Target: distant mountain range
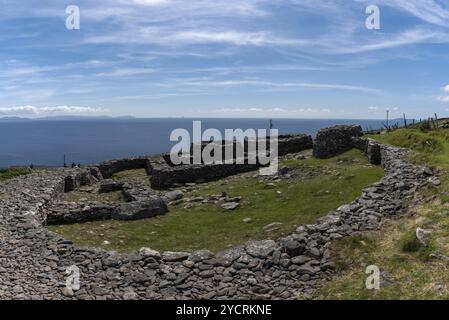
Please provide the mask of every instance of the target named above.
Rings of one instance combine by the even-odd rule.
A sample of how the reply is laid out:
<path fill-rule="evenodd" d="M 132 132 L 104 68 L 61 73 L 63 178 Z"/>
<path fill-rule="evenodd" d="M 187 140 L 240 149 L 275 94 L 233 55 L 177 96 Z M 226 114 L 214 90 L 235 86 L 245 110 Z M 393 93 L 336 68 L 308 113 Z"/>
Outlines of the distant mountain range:
<path fill-rule="evenodd" d="M 132 116 L 120 116 L 116 117 L 108 116 L 51 116 L 34 118 L 30 118 L 14 116 L 9 116 L 7 117 L 0 117 L 0 121 L 25 121 L 46 120 L 98 120 L 119 119 L 136 119 L 136 117 Z"/>

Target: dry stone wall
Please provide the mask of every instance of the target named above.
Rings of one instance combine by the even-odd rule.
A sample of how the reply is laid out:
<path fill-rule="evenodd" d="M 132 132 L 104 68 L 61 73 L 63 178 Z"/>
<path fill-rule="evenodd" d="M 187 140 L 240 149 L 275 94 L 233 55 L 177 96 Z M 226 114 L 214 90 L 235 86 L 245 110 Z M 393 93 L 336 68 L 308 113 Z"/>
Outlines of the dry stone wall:
<path fill-rule="evenodd" d="M 118 204 L 110 203 L 103 203 L 95 202 L 87 203 L 59 202 L 49 207 L 46 211 L 46 222 L 48 225 L 77 223 L 100 220 L 136 220 L 153 217 L 166 214 L 169 211 L 166 204 L 161 197 L 151 196 L 144 200 Z"/>
<path fill-rule="evenodd" d="M 240 173 L 257 170 L 261 166 L 258 164 L 249 164 L 209 164 L 187 165 L 176 166 L 174 167 L 167 165 L 157 165 L 153 166 L 152 174 L 150 179 L 152 188 L 157 189 L 166 189 L 180 183 L 199 182 L 203 182 L 216 180 Z"/>
<path fill-rule="evenodd" d="M 143 168 L 146 169 L 148 174 L 151 174 L 152 166 L 151 162 L 159 160 L 158 157 L 152 157 L 144 156 L 142 157 L 137 157 L 121 159 L 112 160 L 103 162 L 98 165 L 98 168 L 102 175 L 104 179 L 110 178 L 116 173 L 127 170 L 135 169 L 139 169 Z"/>
<path fill-rule="evenodd" d="M 383 220 L 400 212 L 404 200 L 413 196 L 418 188 L 428 182 L 431 174 L 429 170 L 417 167 L 404 160 L 406 150 L 384 145 L 378 145 L 386 175 L 382 180 L 363 190 L 362 195 L 350 204 L 341 207 L 320 219 L 314 224 L 302 226 L 289 235 L 277 240 L 250 241 L 245 244 L 215 254 L 206 250 L 191 252 L 160 252 L 147 248 L 127 254 L 88 248 L 81 248 L 57 234 L 48 231 L 42 224 L 46 210 L 64 190 L 67 183 L 67 177 L 83 175 L 84 169 L 60 169 L 37 172 L 0 183 L 0 299 L 228 299 L 282 299 L 311 298 L 315 288 L 323 281 L 334 274 L 334 266 L 330 257 L 330 244 L 336 239 L 361 232 L 381 228 Z M 80 290 L 73 291 L 66 288 L 66 268 L 76 265 L 80 270 Z"/>
<path fill-rule="evenodd" d="M 211 181 L 216 180 L 240 173 L 257 170 L 261 167 L 258 161 L 254 164 L 249 164 L 247 158 L 244 158 L 244 164 L 237 164 L 235 157 L 238 153 L 236 151 L 239 145 L 243 148 L 242 152 L 246 157 L 248 152 L 248 140 L 243 147 L 240 143 L 222 141 L 220 143 L 212 142 L 218 144 L 222 149 L 223 160 L 225 160 L 225 149 L 227 145 L 231 145 L 234 150 L 233 154 L 234 156 L 233 163 L 229 164 L 200 164 L 182 165 L 176 166 L 171 163 L 170 154 L 164 154 L 165 163 L 156 164 L 152 166 L 151 179 L 151 184 L 154 189 L 166 189 L 171 187 L 176 184 L 203 181 Z M 283 135 L 278 137 L 278 155 L 282 156 L 290 153 L 294 153 L 313 148 L 313 142 L 312 137 L 304 134 L 298 134 L 296 135 Z M 212 143 L 204 142 L 201 145 L 201 150 L 203 150 Z"/>
<path fill-rule="evenodd" d="M 319 158 L 329 158 L 337 155 L 343 152 L 351 149 L 354 145 L 354 138 L 362 136 L 362 128 L 359 126 L 347 126 L 343 125 L 323 129 L 319 131 L 314 142 L 313 149 L 313 153 L 314 157 Z"/>

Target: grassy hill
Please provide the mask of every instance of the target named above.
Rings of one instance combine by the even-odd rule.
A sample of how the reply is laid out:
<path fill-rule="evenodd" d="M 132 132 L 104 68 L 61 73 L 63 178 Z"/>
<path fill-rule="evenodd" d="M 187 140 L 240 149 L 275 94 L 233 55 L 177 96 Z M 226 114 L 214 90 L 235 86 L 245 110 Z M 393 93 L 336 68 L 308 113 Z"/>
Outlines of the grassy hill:
<path fill-rule="evenodd" d="M 321 289 L 317 298 L 328 299 L 449 299 L 449 227 L 449 129 L 440 129 L 436 131 L 424 132 L 418 129 L 401 129 L 386 134 L 371 136 L 381 142 L 413 149 L 410 159 L 416 163 L 428 166 L 438 173 L 441 181 L 441 186 L 427 186 L 416 195 L 415 201 L 411 202 L 407 211 L 396 220 L 388 221 L 382 231 L 368 233 L 361 236 L 355 236 L 343 239 L 336 243 L 334 247 L 334 259 L 339 267 L 340 275 Z M 380 289 L 371 291 L 365 288 L 366 275 L 365 270 L 368 265 L 375 265 L 379 267 L 382 275 Z M 416 239 L 415 232 L 418 227 L 431 230 L 424 245 Z"/>

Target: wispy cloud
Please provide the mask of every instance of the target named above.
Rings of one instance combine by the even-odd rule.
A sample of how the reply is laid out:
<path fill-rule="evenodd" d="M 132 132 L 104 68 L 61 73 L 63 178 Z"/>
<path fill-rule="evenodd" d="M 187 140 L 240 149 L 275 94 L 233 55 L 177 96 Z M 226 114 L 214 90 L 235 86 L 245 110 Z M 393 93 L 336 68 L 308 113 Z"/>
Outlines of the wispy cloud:
<path fill-rule="evenodd" d="M 220 108 L 215 110 L 214 113 L 219 115 L 234 116 L 239 117 L 243 116 L 248 117 L 265 117 L 269 116 L 276 117 L 305 117 L 322 116 L 330 113 L 332 110 L 328 108 L 317 108 L 307 107 L 291 108 L 277 107 L 271 108 L 251 107 L 246 108 Z"/>
<path fill-rule="evenodd" d="M 447 85 L 440 89 L 444 92 L 444 94 L 436 97 L 436 100 L 442 102 L 446 103 L 449 102 L 449 85 Z"/>
<path fill-rule="evenodd" d="M 365 92 L 364 93 L 380 94 L 384 92 L 378 89 L 359 86 L 339 84 L 313 83 L 289 82 L 277 82 L 254 80 L 226 80 L 224 81 L 193 81 L 185 82 L 184 85 L 207 87 L 218 87 L 241 86 L 263 86 L 283 88 L 297 88 L 320 89 L 339 90 Z"/>
<path fill-rule="evenodd" d="M 173 113 L 182 115 L 185 105 L 212 106 L 214 101 L 231 101 L 233 105 L 267 103 L 261 112 L 269 111 L 275 113 L 278 103 L 290 106 L 296 102 L 313 105 L 331 105 L 325 108 L 297 108 L 318 114 L 350 104 L 374 115 L 366 95 L 377 95 L 375 103 L 389 105 L 385 98 L 395 98 L 397 103 L 408 104 L 411 93 L 427 98 L 426 102 L 449 102 L 449 91 L 432 92 L 445 80 L 434 75 L 426 80 L 427 86 L 401 85 L 435 71 L 430 59 L 441 61 L 441 71 L 446 65 L 445 50 L 449 44 L 449 3 L 445 0 L 232 0 L 225 1 L 193 0 L 105 0 L 101 2 L 78 0 L 77 4 L 81 10 L 81 30 L 69 32 L 64 28 L 65 11 L 59 0 L 42 0 L 39 4 L 4 0 L 0 12 L 0 27 L 9 36 L 0 38 L 0 96 L 3 105 L 58 105 L 63 104 L 98 105 L 106 101 L 109 107 L 127 113 L 174 108 Z M 364 6 L 375 3 L 381 7 L 382 30 L 366 30 Z M 403 66 L 410 60 L 420 66 Z"/>
<path fill-rule="evenodd" d="M 125 77 L 134 76 L 145 75 L 149 74 L 154 73 L 154 70 L 149 68 L 121 68 L 119 69 L 115 69 L 111 71 L 98 73 L 95 75 L 102 77 Z"/>
<path fill-rule="evenodd" d="M 391 36 L 383 37 L 385 39 L 370 41 L 366 44 L 349 45 L 333 49 L 337 53 L 351 53 L 351 54 L 395 48 L 414 44 L 429 43 L 440 43 L 449 42 L 449 34 L 444 32 L 433 31 L 427 28 L 419 27 L 403 31 L 392 37 Z"/>
<path fill-rule="evenodd" d="M 390 7 L 403 11 L 412 15 L 426 22 L 437 25 L 447 27 L 449 26 L 449 6 L 447 2 L 443 0 L 375 0 L 355 0 L 367 4 L 371 4 L 376 3 L 383 6 Z"/>

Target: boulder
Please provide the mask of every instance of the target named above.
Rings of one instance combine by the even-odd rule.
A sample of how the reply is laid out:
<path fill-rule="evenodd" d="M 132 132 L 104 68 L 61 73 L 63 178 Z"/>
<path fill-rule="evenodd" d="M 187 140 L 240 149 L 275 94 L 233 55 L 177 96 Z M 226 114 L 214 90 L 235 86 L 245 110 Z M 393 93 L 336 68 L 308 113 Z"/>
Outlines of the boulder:
<path fill-rule="evenodd" d="M 220 259 L 231 261 L 231 262 L 239 258 L 243 255 L 246 254 L 245 248 L 242 246 L 239 246 L 224 250 L 216 254 L 216 257 Z"/>
<path fill-rule="evenodd" d="M 433 232 L 432 230 L 425 229 L 418 227 L 415 232 L 417 240 L 422 244 L 425 246 L 427 245 L 427 236 Z"/>
<path fill-rule="evenodd" d="M 162 198 L 166 203 L 170 203 L 170 202 L 182 199 L 184 197 L 184 193 L 180 190 L 176 190 L 165 193 L 162 197 Z"/>
<path fill-rule="evenodd" d="M 275 251 L 277 247 L 277 246 L 276 242 L 272 240 L 266 240 L 256 241 L 252 240 L 247 242 L 245 248 L 247 253 L 252 256 L 254 257 L 261 258 L 265 258 Z"/>
<path fill-rule="evenodd" d="M 119 220 L 135 220 L 154 217 L 154 216 L 161 215 L 165 214 L 168 210 L 166 203 L 159 197 L 152 197 L 148 200 L 131 202 L 129 203 L 123 203 L 121 204 L 117 213 L 113 214 L 112 219 Z"/>
<path fill-rule="evenodd" d="M 192 253 L 188 258 L 191 261 L 195 263 L 202 261 L 207 260 L 213 257 L 213 253 L 211 251 L 207 250 L 200 250 Z"/>
<path fill-rule="evenodd" d="M 175 252 L 167 251 L 162 254 L 162 260 L 168 262 L 174 262 L 186 260 L 189 256 L 190 254 L 186 252 Z"/>
<path fill-rule="evenodd" d="M 139 251 L 140 256 L 144 257 L 145 258 L 153 258 L 157 260 L 161 259 L 161 255 L 160 252 L 157 251 L 150 248 L 142 247 Z"/>
<path fill-rule="evenodd" d="M 436 177 L 432 177 L 427 180 L 434 186 L 439 186 L 441 185 L 441 181 Z"/>
<path fill-rule="evenodd" d="M 107 193 L 122 190 L 124 183 L 122 182 L 110 179 L 105 179 L 107 180 L 102 180 L 100 185 L 99 192 L 100 193 Z"/>
<path fill-rule="evenodd" d="M 228 210 L 234 210 L 241 205 L 237 202 L 228 202 L 221 205 L 222 208 Z"/>
<path fill-rule="evenodd" d="M 286 166 L 283 167 L 279 169 L 279 174 L 283 176 L 287 175 L 290 171 L 290 168 Z"/>

